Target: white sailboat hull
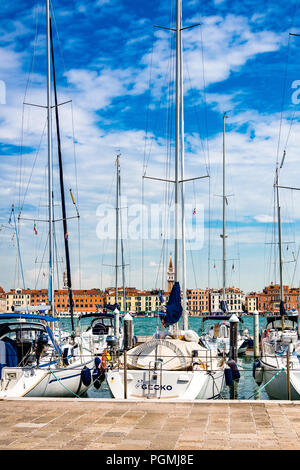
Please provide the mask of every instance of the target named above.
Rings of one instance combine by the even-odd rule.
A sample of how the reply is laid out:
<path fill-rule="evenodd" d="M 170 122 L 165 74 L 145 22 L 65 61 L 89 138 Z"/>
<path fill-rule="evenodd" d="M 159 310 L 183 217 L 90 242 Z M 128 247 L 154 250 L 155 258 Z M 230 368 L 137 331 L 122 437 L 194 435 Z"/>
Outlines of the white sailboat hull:
<path fill-rule="evenodd" d="M 0 398 L 37 397 L 73 397 L 77 395 L 81 395 L 85 393 L 89 387 L 82 383 L 81 372 L 84 366 L 88 367 L 91 371 L 94 365 L 94 360 L 92 359 L 88 362 L 75 364 L 71 367 L 65 368 L 56 368 L 44 370 L 41 368 L 4 367 L 2 370 L 2 376 L 0 388 Z"/>
<path fill-rule="evenodd" d="M 271 380 L 271 381 L 265 388 L 267 393 L 270 398 L 280 400 L 288 400 L 288 392 L 287 373 L 286 369 L 282 370 L 272 381 L 271 379 L 277 374 L 279 369 L 271 366 L 261 361 L 261 365 L 263 370 L 263 384 L 265 384 Z M 295 371 L 290 371 L 290 386 L 291 400 L 300 400 L 300 370 Z"/>
<path fill-rule="evenodd" d="M 165 370 L 161 371 L 145 370 L 127 370 L 127 398 L 136 400 L 154 398 L 180 400 L 209 399 L 217 398 L 220 394 L 224 386 L 224 371 L 208 372 L 204 370 L 188 371 L 179 371 Z M 113 397 L 117 399 L 124 399 L 124 370 L 109 370 L 106 374 L 106 380 Z"/>

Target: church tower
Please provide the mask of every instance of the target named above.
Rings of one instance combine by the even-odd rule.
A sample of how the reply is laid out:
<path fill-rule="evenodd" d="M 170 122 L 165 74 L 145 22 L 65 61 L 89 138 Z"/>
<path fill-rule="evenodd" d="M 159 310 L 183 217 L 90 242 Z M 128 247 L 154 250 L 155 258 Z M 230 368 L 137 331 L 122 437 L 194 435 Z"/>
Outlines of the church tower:
<path fill-rule="evenodd" d="M 173 267 L 172 258 L 171 256 L 170 259 L 167 276 L 167 288 L 168 292 L 171 292 L 173 286 L 175 281 L 175 275 Z"/>

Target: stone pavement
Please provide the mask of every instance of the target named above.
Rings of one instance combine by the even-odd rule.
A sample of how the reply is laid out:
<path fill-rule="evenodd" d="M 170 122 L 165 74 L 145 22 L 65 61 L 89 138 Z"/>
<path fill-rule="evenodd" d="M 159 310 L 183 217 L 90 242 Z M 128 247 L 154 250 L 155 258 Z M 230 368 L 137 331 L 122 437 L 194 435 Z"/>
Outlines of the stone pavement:
<path fill-rule="evenodd" d="M 0 400 L 0 449 L 14 450 L 41 449 L 69 450 L 182 450 L 215 449 L 279 449 L 300 449 L 300 402 L 256 401 L 235 401 L 223 400 L 211 402 L 204 401 L 190 402 L 165 402 L 154 400 L 142 402 L 105 399 L 60 399 L 25 398 L 13 400 Z"/>

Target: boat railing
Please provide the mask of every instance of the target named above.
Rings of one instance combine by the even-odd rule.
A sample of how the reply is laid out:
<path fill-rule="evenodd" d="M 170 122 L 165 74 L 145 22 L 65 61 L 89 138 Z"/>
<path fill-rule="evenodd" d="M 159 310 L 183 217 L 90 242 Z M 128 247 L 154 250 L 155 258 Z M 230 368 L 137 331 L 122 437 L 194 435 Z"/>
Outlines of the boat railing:
<path fill-rule="evenodd" d="M 164 355 L 158 355 L 154 350 L 152 354 L 147 353 L 147 361 L 144 361 L 146 370 L 157 371 L 161 372 L 165 370 L 165 366 L 177 360 L 181 361 L 182 371 L 185 367 L 184 366 L 185 363 L 186 368 L 192 370 L 198 365 L 198 369 L 210 371 L 214 371 L 223 358 L 214 354 L 213 351 L 209 349 L 205 351 L 197 351 L 197 355 L 193 354 L 176 356 L 163 354 Z M 112 354 L 112 359 L 108 366 L 118 370 L 124 368 L 124 358 L 121 350 L 114 358 Z M 128 351 L 127 356 L 127 366 L 134 369 L 139 367 L 134 366 L 133 364 L 138 362 L 139 358 L 143 358 L 143 355 L 139 354 L 133 354 Z M 181 370 L 177 368 L 174 370 Z M 172 368 L 168 369 L 172 371 Z"/>
<path fill-rule="evenodd" d="M 262 350 L 262 354 L 264 361 L 268 363 L 274 367 L 278 370 L 282 369 L 282 367 L 287 367 L 289 361 L 289 369 L 300 369 L 300 355 L 295 352 L 288 352 L 289 345 L 285 345 L 285 347 L 280 351 L 276 351 L 275 344 L 270 344 L 267 342 L 263 342 Z M 296 357 L 298 359 L 295 361 L 292 359 Z"/>

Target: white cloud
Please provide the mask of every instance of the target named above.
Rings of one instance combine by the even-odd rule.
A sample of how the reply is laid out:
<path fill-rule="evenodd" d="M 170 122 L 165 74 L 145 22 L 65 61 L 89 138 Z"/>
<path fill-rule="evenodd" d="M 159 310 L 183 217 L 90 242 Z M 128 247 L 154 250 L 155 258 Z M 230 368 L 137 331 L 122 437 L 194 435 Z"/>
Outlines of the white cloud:
<path fill-rule="evenodd" d="M 274 222 L 274 218 L 272 216 L 264 214 L 259 215 L 255 216 L 254 215 L 254 219 L 258 222 L 263 223 L 272 223 Z"/>
<path fill-rule="evenodd" d="M 83 288 L 98 283 L 101 271 L 107 284 L 110 278 L 100 265 L 102 247 L 96 236 L 96 210 L 98 205 L 109 197 L 114 197 L 110 190 L 114 175 L 114 160 L 117 150 L 121 149 L 122 181 L 123 194 L 127 195 L 130 203 L 141 201 L 142 167 L 145 145 L 145 131 L 138 129 L 120 130 L 118 121 L 112 119 L 109 131 L 98 114 L 112 106 L 116 98 L 124 99 L 124 108 L 133 105 L 129 98 L 144 94 L 148 88 L 151 59 L 152 63 L 152 99 L 159 100 L 165 91 L 168 77 L 170 37 L 164 32 L 155 32 L 154 55 L 146 51 L 139 62 L 129 68 L 113 67 L 113 61 L 106 63 L 99 53 L 90 68 L 70 70 L 67 74 L 69 89 L 59 88 L 60 102 L 73 98 L 77 164 L 79 183 L 79 205 L 81 216 L 82 268 Z M 255 111 L 236 112 L 236 107 L 242 97 L 241 93 L 207 93 L 207 100 L 217 112 L 232 109 L 228 122 L 231 127 L 227 135 L 228 191 L 235 194 L 235 198 L 229 200 L 228 216 L 231 221 L 236 217 L 240 221 L 249 223 L 248 227 L 239 230 L 238 237 L 231 236 L 229 244 L 239 241 L 241 245 L 261 246 L 265 240 L 263 230 L 258 230 L 252 220 L 267 220 L 270 215 L 280 115 L 263 115 Z M 204 49 L 206 86 L 224 81 L 235 71 L 240 70 L 248 60 L 260 54 L 277 50 L 281 47 L 282 35 L 269 31 L 253 32 L 247 18 L 228 14 L 224 19 L 217 16 L 201 18 Z M 9 100 L 7 107 L 0 107 L 0 143 L 15 145 L 20 142 L 21 132 L 23 92 L 26 80 L 22 70 L 26 55 L 15 51 L 10 46 L 0 49 L 0 71 L 6 77 L 10 77 Z M 191 86 L 198 90 L 203 89 L 200 45 L 200 30 L 193 29 L 184 33 L 185 62 L 188 66 L 191 82 L 185 81 L 186 91 Z M 73 153 L 71 107 L 65 106 L 60 108 L 66 188 L 74 187 Z M 0 188 L 1 208 L 7 208 L 18 193 L 16 186 L 16 157 L 12 157 L 9 152 L 1 157 Z M 46 151 L 44 139 L 42 149 L 26 201 L 26 213 L 35 217 L 37 201 L 41 199 L 46 203 L 45 184 Z M 37 149 L 45 120 L 45 111 L 26 107 L 24 123 L 24 144 Z M 210 153 L 212 194 L 220 194 L 222 140 L 221 131 L 209 139 Z M 148 175 L 162 177 L 165 171 L 166 141 L 148 132 L 152 147 Z M 193 176 L 203 173 L 198 155 L 202 146 L 198 134 L 187 134 L 186 175 Z M 297 135 L 300 135 L 300 125 L 295 123 L 290 141 L 282 180 L 298 179 L 293 167 L 298 161 Z M 32 223 L 23 223 L 21 233 L 28 282 L 33 282 Z M 154 283 L 161 244 L 149 241 L 144 243 L 149 261 L 146 265 L 148 288 Z M 186 185 L 187 201 L 200 201 L 207 205 L 208 187 L 204 180 L 196 183 L 196 197 L 193 193 L 193 186 Z M 45 104 L 45 78 L 37 74 L 32 77 L 35 85 L 29 98 L 36 103 Z M 134 252 L 131 270 L 132 284 L 139 286 L 141 279 L 140 267 L 141 246 L 136 244 L 130 248 Z M 5 255 L 5 276 L 0 282 L 11 288 L 14 276 L 15 249 Z M 163 196 L 163 185 L 159 183 L 145 183 L 145 198 L 147 203 L 160 201 Z M 77 227 L 75 222 L 70 222 L 70 243 L 72 251 L 72 265 L 77 271 Z M 34 156 L 26 150 L 23 161 L 24 169 L 24 192 L 31 170 Z M 221 199 L 214 198 L 213 215 L 216 220 L 221 220 Z M 201 252 L 202 259 L 201 272 L 206 271 L 206 251 Z M 247 124 L 247 132 L 240 132 L 241 121 Z M 283 120 L 283 136 L 287 132 L 289 123 Z M 294 217 L 300 219 L 300 207 L 295 207 Z M 200 21 L 198 17 L 187 19 L 188 24 Z M 72 215 L 74 210 L 69 199 L 67 208 Z M 43 46 L 44 36 L 39 43 L 39 53 Z M 57 178 L 55 192 L 58 199 Z M 237 205 L 236 214 L 231 210 Z M 75 284 L 78 276 L 74 273 Z M 219 235 L 215 243 L 220 243 Z"/>

